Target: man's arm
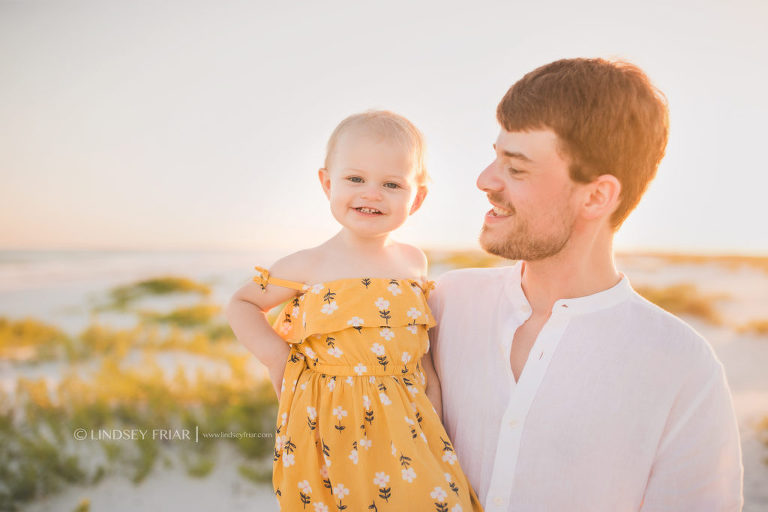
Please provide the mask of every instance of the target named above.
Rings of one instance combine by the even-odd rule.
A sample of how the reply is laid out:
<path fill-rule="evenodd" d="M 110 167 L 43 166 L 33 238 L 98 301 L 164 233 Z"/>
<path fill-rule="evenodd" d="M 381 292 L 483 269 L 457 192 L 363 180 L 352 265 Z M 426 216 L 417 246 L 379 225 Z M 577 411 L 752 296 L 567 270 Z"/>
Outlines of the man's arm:
<path fill-rule="evenodd" d="M 740 511 L 743 504 L 742 489 L 743 470 L 739 434 L 730 394 L 722 366 L 709 351 L 702 360 L 694 362 L 671 411 L 658 449 L 644 495 L 641 512 L 680 510 L 711 511 Z"/>

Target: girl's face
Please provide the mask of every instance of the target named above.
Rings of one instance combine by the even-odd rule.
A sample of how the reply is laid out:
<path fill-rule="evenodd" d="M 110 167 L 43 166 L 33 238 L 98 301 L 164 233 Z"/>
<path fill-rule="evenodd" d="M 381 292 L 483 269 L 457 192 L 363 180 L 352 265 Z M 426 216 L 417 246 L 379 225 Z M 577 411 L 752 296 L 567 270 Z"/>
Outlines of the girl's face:
<path fill-rule="evenodd" d="M 329 199 L 332 213 L 340 224 L 359 236 L 368 237 L 385 236 L 403 224 L 410 214 L 419 208 L 426 194 L 426 188 L 417 184 L 410 154 L 395 142 L 373 135 L 351 131 L 341 135 L 331 156 L 329 169 L 320 169 L 319 176 L 324 191 Z"/>

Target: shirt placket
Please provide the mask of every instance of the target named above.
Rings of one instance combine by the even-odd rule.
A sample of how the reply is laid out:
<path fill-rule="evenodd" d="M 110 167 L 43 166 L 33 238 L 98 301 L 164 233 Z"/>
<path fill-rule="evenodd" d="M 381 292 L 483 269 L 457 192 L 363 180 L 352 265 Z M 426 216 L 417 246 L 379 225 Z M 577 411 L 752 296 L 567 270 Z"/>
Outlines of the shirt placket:
<path fill-rule="evenodd" d="M 496 512 L 508 511 L 510 505 L 511 493 L 525 420 L 531 405 L 545 374 L 552 356 L 568 324 L 568 304 L 557 302 L 553 308 L 552 314 L 541 330 L 532 348 L 520 377 L 516 385 L 510 367 L 509 372 L 512 390 L 508 404 L 501 421 L 493 469 L 485 506 L 485 511 Z M 506 350 L 507 364 L 509 366 L 509 350 Z"/>

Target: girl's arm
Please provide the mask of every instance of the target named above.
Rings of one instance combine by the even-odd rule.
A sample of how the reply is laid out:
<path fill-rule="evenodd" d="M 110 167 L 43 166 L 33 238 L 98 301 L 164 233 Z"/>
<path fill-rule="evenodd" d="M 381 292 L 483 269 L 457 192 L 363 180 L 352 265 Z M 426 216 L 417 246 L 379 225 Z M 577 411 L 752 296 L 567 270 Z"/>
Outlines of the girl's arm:
<path fill-rule="evenodd" d="M 283 376 L 288 357 L 289 349 L 289 344 L 275 332 L 267 321 L 266 315 L 271 309 L 295 296 L 299 292 L 295 290 L 274 285 L 268 284 L 264 291 L 258 283 L 250 282 L 234 293 L 225 310 L 226 317 L 237 339 L 267 368 L 269 375 L 279 399 Z M 286 263 L 285 259 L 278 262 L 270 269 L 270 273 L 275 272 L 278 276 L 291 275 L 285 272 Z"/>
<path fill-rule="evenodd" d="M 422 358 L 421 364 L 426 376 L 426 388 L 425 392 L 432 403 L 438 415 L 442 419 L 442 411 L 441 388 L 439 378 L 434 368 L 430 349 Z"/>

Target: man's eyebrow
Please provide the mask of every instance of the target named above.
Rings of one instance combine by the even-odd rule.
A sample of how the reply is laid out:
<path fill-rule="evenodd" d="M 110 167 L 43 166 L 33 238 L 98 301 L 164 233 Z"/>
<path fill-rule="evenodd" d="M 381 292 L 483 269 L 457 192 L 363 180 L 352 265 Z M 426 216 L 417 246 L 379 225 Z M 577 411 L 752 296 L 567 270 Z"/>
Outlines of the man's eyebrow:
<path fill-rule="evenodd" d="M 527 162 L 534 162 L 524 154 L 519 152 L 515 152 L 504 150 L 502 153 L 503 156 L 509 158 L 513 158 L 521 160 Z M 493 147 L 495 151 L 497 148 L 497 146 L 494 142 Z"/>
<path fill-rule="evenodd" d="M 506 150 L 502 152 L 503 156 L 509 158 L 513 158 L 527 162 L 532 162 L 532 160 L 524 154 L 519 152 L 511 152 Z"/>

